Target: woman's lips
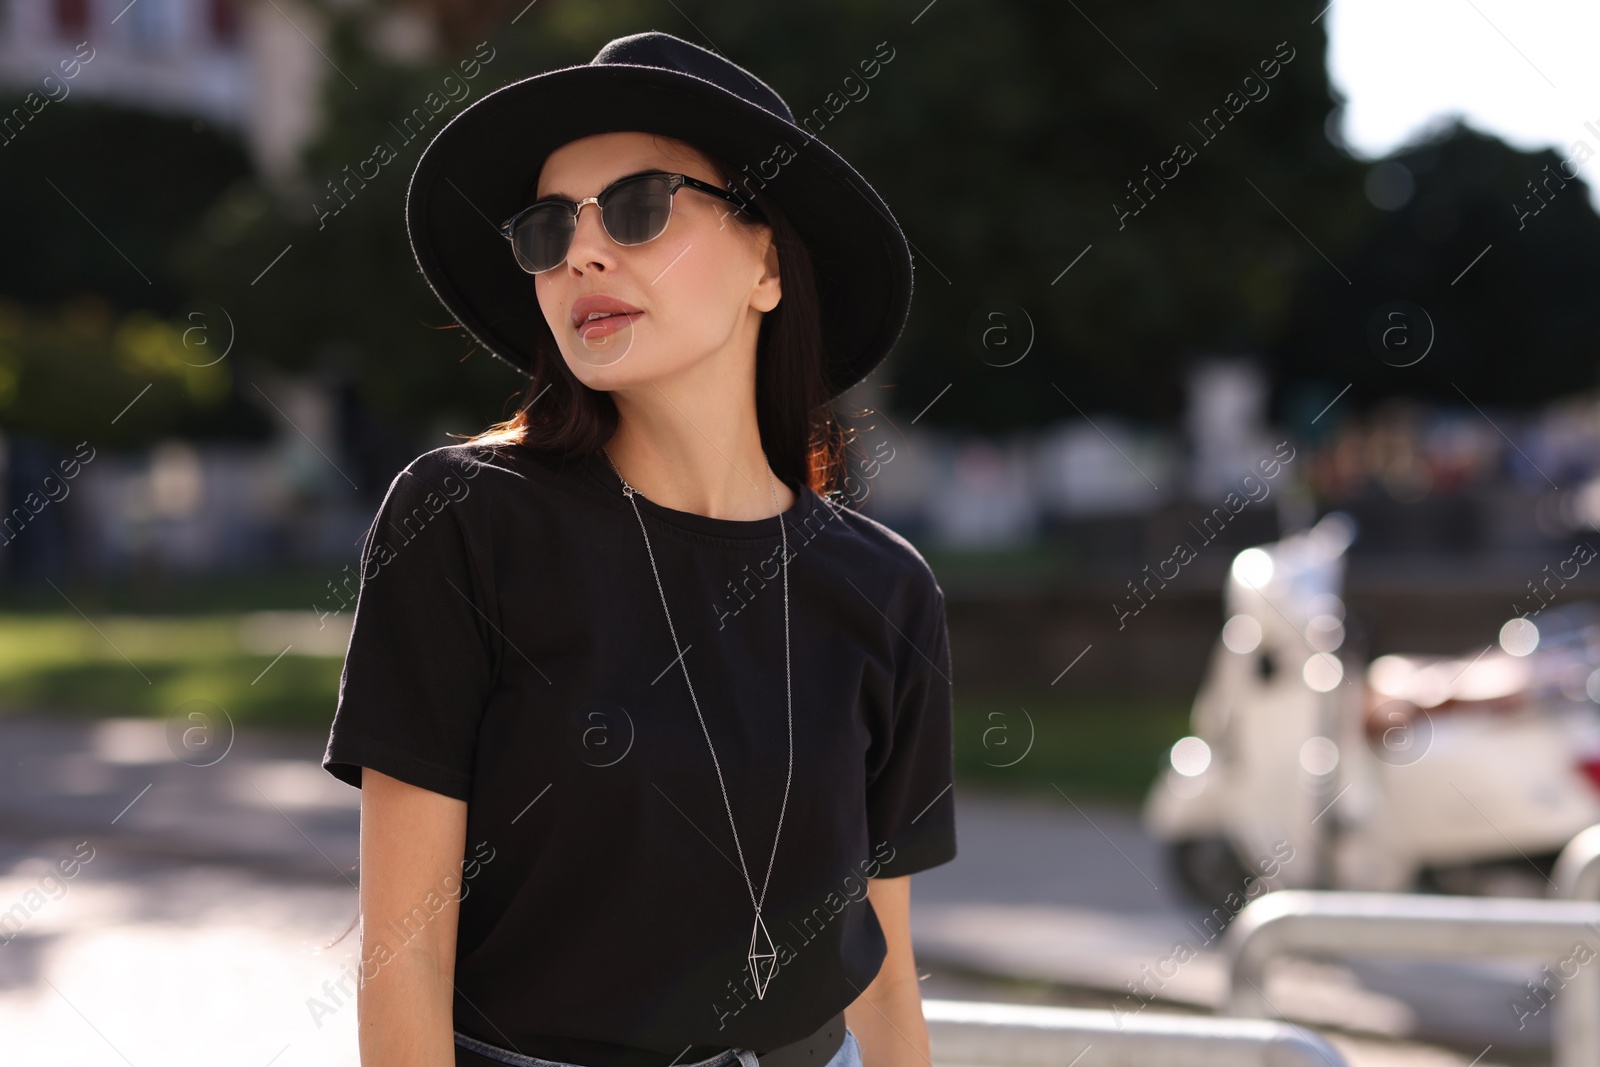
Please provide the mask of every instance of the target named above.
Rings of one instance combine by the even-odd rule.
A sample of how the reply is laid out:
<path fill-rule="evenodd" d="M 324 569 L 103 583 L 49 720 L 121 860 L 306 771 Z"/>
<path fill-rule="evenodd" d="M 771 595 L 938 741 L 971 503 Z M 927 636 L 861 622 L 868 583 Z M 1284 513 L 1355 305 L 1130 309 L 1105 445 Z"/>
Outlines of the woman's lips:
<path fill-rule="evenodd" d="M 632 325 L 635 320 L 643 316 L 643 312 L 627 314 L 616 314 L 584 322 L 577 327 L 580 338 L 586 341 L 594 338 L 608 336 Z"/>

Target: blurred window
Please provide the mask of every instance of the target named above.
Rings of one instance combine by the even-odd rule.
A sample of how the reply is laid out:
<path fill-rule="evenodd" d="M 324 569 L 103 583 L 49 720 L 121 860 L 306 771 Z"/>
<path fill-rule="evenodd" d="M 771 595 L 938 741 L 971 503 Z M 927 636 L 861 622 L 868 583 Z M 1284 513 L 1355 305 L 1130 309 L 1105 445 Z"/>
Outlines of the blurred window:
<path fill-rule="evenodd" d="M 138 0 L 125 10 L 131 25 L 130 31 L 136 45 L 141 48 L 160 51 L 178 47 L 182 40 L 182 10 L 177 0 Z"/>
<path fill-rule="evenodd" d="M 54 0 L 53 9 L 55 27 L 62 36 L 81 39 L 89 24 L 89 0 Z"/>

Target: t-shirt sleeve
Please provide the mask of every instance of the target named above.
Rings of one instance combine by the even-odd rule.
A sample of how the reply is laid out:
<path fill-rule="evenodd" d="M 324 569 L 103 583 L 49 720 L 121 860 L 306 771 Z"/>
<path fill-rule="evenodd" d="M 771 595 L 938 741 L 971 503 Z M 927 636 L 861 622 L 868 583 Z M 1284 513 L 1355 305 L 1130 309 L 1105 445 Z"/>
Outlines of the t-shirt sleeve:
<path fill-rule="evenodd" d="M 953 779 L 953 706 L 950 653 L 943 592 L 934 584 L 912 626 L 904 632 L 897 664 L 891 731 L 887 753 L 868 782 L 866 797 L 870 846 L 880 862 L 875 877 L 892 879 L 946 863 L 957 855 Z"/>
<path fill-rule="evenodd" d="M 465 475 L 430 453 L 415 461 L 394 478 L 363 544 L 358 597 L 323 767 L 341 781 L 360 787 L 363 766 L 456 799 L 469 800 L 478 729 L 495 679 L 498 651 L 497 613 L 482 531 L 466 520 L 465 501 L 473 489 Z"/>

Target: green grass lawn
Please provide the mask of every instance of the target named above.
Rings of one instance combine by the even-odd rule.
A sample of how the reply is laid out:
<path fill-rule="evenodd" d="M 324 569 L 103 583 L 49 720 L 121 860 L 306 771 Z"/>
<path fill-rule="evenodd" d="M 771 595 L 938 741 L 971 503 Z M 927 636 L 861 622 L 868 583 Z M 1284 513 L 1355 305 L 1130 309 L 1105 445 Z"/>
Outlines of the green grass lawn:
<path fill-rule="evenodd" d="M 241 637 L 242 613 L 152 616 L 0 613 L 0 713 L 22 710 L 49 710 L 75 714 L 165 717 L 190 700 L 205 700 L 223 708 L 235 723 L 325 729 L 332 715 L 342 662 L 338 656 L 265 653 L 248 651 Z"/>
<path fill-rule="evenodd" d="M 957 781 L 990 788 L 1044 794 L 1059 801 L 1062 792 L 1075 799 L 1086 797 L 1132 802 L 1140 800 L 1161 766 L 1172 743 L 1189 732 L 1188 702 L 1139 700 L 1114 694 L 1064 697 L 1053 693 L 1027 692 L 1004 693 L 963 691 L 959 687 L 955 699 L 955 752 Z"/>
<path fill-rule="evenodd" d="M 236 724 L 326 731 L 335 707 L 344 646 L 332 629 L 321 633 L 307 612 L 335 603 L 320 586 L 330 575 L 282 575 L 275 581 L 137 590 L 66 591 L 71 607 L 51 590 L 0 605 L 0 714 L 24 710 L 86 715 L 170 716 L 191 700 L 220 706 Z M 1044 691 L 990 692 L 957 687 L 955 752 L 958 783 L 1041 794 L 1137 801 L 1143 794 L 1173 741 L 1187 732 L 1187 701 L 1142 701 L 1114 694 L 1087 696 Z M 300 612 L 281 629 L 273 629 L 271 610 Z"/>

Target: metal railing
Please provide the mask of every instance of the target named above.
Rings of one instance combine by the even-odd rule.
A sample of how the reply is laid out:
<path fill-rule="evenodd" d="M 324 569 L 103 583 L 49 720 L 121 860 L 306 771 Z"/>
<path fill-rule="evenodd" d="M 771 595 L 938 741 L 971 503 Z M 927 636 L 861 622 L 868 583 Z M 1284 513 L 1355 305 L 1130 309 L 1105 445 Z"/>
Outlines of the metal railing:
<path fill-rule="evenodd" d="M 1578 833 L 1561 851 L 1550 877 L 1556 887 L 1551 896 L 1574 900 L 1600 900 L 1600 823 Z"/>
<path fill-rule="evenodd" d="M 934 1063 L 1007 1067 L 1223 1067 L 1346 1067 L 1346 1060 L 1322 1036 L 1303 1027 L 1281 1022 L 1142 1012 L 1117 1014 L 1113 1011 L 983 1002 L 924 1000 L 923 1005 Z"/>
<path fill-rule="evenodd" d="M 1558 964 L 1557 989 L 1546 988 L 1553 1014 L 1555 1067 L 1596 1067 L 1600 1058 L 1600 903 L 1583 901 L 1279 889 L 1246 904 L 1226 931 L 1220 947 L 1230 960 L 1230 991 L 1226 1009 L 1232 1015 L 1254 1017 L 1277 1015 L 1263 990 L 1267 961 L 1285 953 L 1441 958 L 1512 957 L 1558 958 L 1576 967 L 1570 975 Z M 1530 1015 L 1542 1010 L 1546 1001 L 1539 999 Z M 1585 954 L 1574 953 L 1581 943 L 1589 948 Z"/>

